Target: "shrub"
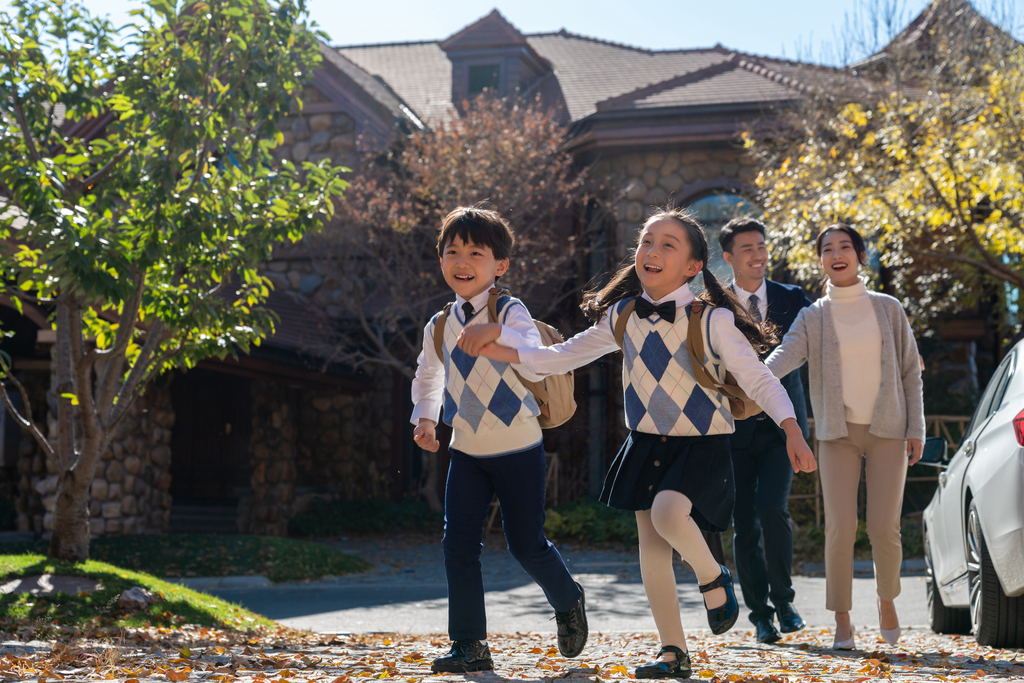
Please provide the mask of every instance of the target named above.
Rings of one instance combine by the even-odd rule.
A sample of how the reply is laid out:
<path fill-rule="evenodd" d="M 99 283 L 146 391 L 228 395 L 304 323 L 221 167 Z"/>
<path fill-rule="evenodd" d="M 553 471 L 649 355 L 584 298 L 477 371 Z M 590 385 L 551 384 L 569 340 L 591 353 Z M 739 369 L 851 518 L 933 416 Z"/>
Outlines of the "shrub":
<path fill-rule="evenodd" d="M 589 543 L 620 542 L 630 546 L 638 543 L 638 539 L 635 516 L 632 512 L 612 509 L 594 498 L 582 498 L 578 501 L 547 510 L 547 519 L 544 527 L 546 535 L 552 539 Z"/>
<path fill-rule="evenodd" d="M 290 521 L 290 533 L 301 536 L 318 537 L 351 533 L 363 533 L 399 530 L 439 530 L 443 528 L 443 514 L 431 510 L 425 501 L 405 497 L 400 503 L 384 500 L 314 500 L 311 512 L 298 515 Z"/>

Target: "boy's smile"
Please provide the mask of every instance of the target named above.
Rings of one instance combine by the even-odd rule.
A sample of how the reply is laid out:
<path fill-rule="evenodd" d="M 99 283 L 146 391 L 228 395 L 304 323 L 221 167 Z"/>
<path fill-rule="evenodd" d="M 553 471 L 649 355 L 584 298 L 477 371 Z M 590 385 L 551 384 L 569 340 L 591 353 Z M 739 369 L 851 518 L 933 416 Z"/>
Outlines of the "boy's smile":
<path fill-rule="evenodd" d="M 496 259 L 490 247 L 465 242 L 457 235 L 445 247 L 440 262 L 444 278 L 449 287 L 458 295 L 467 300 L 490 288 L 497 277 L 505 273 L 509 266 L 509 259 Z"/>

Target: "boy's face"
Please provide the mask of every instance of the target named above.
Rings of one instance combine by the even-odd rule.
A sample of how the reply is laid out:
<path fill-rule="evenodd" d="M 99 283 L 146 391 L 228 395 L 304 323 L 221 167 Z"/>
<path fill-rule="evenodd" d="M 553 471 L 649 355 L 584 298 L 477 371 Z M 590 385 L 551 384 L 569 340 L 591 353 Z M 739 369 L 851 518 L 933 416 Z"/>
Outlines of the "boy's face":
<path fill-rule="evenodd" d="M 509 259 L 496 259 L 491 248 L 471 243 L 464 243 L 460 237 L 456 236 L 444 248 L 440 262 L 445 281 L 454 292 L 467 300 L 490 288 L 493 284 L 496 277 L 503 275 L 509 268 Z"/>

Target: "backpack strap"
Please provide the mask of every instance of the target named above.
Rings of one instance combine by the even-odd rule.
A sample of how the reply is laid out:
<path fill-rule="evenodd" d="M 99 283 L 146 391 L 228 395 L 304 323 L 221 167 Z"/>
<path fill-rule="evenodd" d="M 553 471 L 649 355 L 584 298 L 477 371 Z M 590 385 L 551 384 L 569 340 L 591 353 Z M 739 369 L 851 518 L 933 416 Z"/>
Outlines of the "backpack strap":
<path fill-rule="evenodd" d="M 614 327 L 614 337 L 617 345 L 621 350 L 623 346 L 626 325 L 635 308 L 636 302 L 636 296 L 625 304 L 619 314 Z"/>
<path fill-rule="evenodd" d="M 718 381 L 707 369 L 703 361 L 704 353 L 704 341 L 701 322 L 701 315 L 706 304 L 710 310 L 714 307 L 699 300 L 695 300 L 689 305 L 687 346 L 695 379 L 701 387 L 719 392 L 731 401 L 743 401 L 730 387 Z"/>
<path fill-rule="evenodd" d="M 503 297 L 511 297 L 510 291 L 504 288 L 500 289 L 496 287 L 492 287 L 489 291 L 489 295 L 487 305 L 489 317 L 490 321 L 496 323 L 500 322 L 499 318 L 498 303 L 499 299 Z"/>
<path fill-rule="evenodd" d="M 433 338 L 434 346 L 437 357 L 443 362 L 443 337 L 447 318 L 453 305 L 450 301 L 440 313 L 434 325 Z M 437 334 L 438 329 L 441 329 L 441 335 Z"/>

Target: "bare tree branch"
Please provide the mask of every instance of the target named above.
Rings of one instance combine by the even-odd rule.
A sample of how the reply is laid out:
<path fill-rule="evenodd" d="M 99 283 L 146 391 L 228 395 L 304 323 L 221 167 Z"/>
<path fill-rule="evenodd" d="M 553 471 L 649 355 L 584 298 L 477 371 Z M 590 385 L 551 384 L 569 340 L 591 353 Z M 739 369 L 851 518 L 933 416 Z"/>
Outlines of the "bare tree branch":
<path fill-rule="evenodd" d="M 162 320 L 158 320 L 150 331 L 137 359 L 129 372 L 128 376 L 118 392 L 111 412 L 104 422 L 103 427 L 109 431 L 124 415 L 131 401 L 121 401 L 133 395 L 147 373 L 151 357 L 162 342 L 165 325 Z"/>
<path fill-rule="evenodd" d="M 9 396 L 5 385 L 0 382 L 0 390 L 3 402 L 11 416 L 24 428 L 28 429 L 44 453 L 59 469 L 62 473 L 66 470 L 59 460 L 45 436 L 31 417 L 32 413 L 31 404 L 27 392 L 22 384 L 14 375 L 11 368 L 7 364 L 1 353 L 0 355 L 0 365 L 4 373 L 4 379 L 12 382 L 19 391 L 27 417 L 22 416 L 15 408 Z"/>
<path fill-rule="evenodd" d="M 22 134 L 30 157 L 34 162 L 39 163 L 41 160 L 38 152 L 19 98 L 17 92 L 17 87 L 11 91 L 12 102 L 19 125 Z"/>

